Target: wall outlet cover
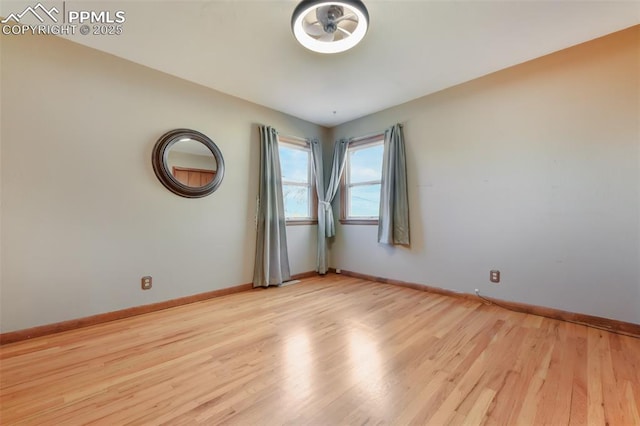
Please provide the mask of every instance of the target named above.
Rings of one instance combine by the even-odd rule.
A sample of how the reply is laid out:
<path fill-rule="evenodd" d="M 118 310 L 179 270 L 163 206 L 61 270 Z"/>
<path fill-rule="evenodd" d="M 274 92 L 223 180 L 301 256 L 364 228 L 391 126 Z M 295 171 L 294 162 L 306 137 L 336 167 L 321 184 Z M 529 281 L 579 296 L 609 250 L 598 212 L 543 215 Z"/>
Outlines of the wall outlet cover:
<path fill-rule="evenodd" d="M 150 276 L 145 276 L 141 278 L 141 288 L 144 290 L 148 290 L 152 288 L 152 277 Z"/>

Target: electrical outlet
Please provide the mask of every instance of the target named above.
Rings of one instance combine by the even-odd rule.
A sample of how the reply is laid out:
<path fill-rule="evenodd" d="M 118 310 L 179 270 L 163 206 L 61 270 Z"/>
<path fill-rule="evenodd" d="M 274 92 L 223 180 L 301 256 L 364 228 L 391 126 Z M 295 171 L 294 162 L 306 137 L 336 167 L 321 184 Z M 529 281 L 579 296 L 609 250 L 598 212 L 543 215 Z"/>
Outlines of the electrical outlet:
<path fill-rule="evenodd" d="M 141 278 L 141 286 L 142 290 L 148 290 L 152 288 L 152 277 L 150 276 L 145 276 Z"/>
<path fill-rule="evenodd" d="M 499 283 L 500 281 L 500 271 L 498 270 L 491 270 L 490 273 L 490 281 L 493 283 Z"/>

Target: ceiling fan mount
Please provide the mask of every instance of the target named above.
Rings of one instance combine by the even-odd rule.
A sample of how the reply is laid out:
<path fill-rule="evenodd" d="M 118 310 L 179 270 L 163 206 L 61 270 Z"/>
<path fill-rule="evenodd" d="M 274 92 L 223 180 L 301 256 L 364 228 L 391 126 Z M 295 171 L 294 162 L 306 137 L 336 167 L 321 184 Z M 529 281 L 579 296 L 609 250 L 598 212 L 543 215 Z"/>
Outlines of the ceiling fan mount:
<path fill-rule="evenodd" d="M 318 21 L 322 26 L 325 32 L 330 33 L 334 33 L 338 28 L 338 24 L 337 19 L 344 17 L 344 9 L 342 6 L 334 5 L 327 6 L 316 8 L 316 16 Z"/>

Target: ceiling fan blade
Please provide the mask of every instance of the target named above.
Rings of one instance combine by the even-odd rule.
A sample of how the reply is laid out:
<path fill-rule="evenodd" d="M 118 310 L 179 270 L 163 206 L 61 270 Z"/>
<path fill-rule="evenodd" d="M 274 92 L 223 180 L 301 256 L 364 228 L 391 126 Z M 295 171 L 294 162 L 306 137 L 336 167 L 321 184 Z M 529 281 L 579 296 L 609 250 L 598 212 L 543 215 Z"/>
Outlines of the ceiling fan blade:
<path fill-rule="evenodd" d="M 352 33 L 340 27 L 337 27 L 337 29 L 348 36 L 351 36 L 352 34 Z"/>
<path fill-rule="evenodd" d="M 321 24 L 317 21 L 313 23 L 309 23 L 305 20 L 303 20 L 303 29 L 308 35 L 313 36 L 320 36 L 324 34 L 325 34 L 325 32 Z"/>
<path fill-rule="evenodd" d="M 358 23 L 358 21 L 355 15 L 353 14 L 347 14 L 349 15 L 345 15 L 335 20 L 334 19 L 334 23 L 338 23 L 342 21 L 347 20 Z"/>
<path fill-rule="evenodd" d="M 317 39 L 318 41 L 327 42 L 331 42 L 333 41 L 335 37 L 335 33 L 326 33 L 324 34 L 318 38 Z"/>

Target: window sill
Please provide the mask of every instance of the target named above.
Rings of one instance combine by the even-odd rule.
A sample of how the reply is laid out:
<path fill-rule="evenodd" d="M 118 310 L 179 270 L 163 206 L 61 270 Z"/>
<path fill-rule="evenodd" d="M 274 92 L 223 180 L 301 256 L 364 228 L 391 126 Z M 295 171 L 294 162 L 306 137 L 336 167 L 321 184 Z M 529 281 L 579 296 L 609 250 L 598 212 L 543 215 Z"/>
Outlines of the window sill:
<path fill-rule="evenodd" d="M 286 220 L 285 226 L 310 225 L 315 225 L 319 222 L 318 221 L 317 219 L 301 219 L 297 220 L 293 219 L 295 220 Z"/>
<path fill-rule="evenodd" d="M 344 225 L 378 225 L 379 221 L 378 219 L 340 219 L 339 222 Z"/>

